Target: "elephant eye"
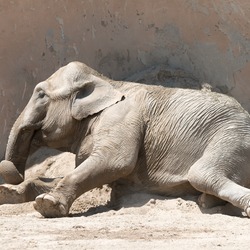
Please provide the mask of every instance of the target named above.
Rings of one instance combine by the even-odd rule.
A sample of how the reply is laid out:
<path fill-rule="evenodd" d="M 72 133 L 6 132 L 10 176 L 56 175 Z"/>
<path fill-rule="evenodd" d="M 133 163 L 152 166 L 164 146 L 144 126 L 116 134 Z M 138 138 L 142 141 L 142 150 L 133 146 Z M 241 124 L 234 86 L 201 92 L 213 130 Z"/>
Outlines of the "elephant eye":
<path fill-rule="evenodd" d="M 44 91 L 40 90 L 38 93 L 38 98 L 44 98 L 46 95 Z"/>

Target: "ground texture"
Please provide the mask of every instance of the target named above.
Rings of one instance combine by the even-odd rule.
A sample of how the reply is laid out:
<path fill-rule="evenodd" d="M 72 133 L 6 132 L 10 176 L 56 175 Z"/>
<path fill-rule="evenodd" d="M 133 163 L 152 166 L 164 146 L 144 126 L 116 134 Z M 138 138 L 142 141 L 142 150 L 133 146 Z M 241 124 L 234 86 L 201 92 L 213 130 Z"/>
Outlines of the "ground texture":
<path fill-rule="evenodd" d="M 119 199 L 119 207 L 115 209 L 109 204 L 110 189 L 107 185 L 100 189 L 95 189 L 81 196 L 72 206 L 69 217 L 52 219 L 46 219 L 33 209 L 33 203 L 13 204 L 0 205 L 0 245 L 5 249 L 128 249 L 249 249 L 250 241 L 250 224 L 249 219 L 243 216 L 232 216 L 238 213 L 227 206 L 204 210 L 200 209 L 196 203 L 197 197 L 175 198 L 170 198 L 139 193 L 127 195 Z M 61 175 L 73 169 L 73 155 L 68 153 L 60 154 L 43 149 L 32 157 L 30 162 L 34 166 L 27 170 L 27 176 L 36 174 L 41 175 L 58 176 L 58 168 Z M 50 156 L 51 152 L 55 156 Z M 42 161 L 43 156 L 46 160 Z"/>

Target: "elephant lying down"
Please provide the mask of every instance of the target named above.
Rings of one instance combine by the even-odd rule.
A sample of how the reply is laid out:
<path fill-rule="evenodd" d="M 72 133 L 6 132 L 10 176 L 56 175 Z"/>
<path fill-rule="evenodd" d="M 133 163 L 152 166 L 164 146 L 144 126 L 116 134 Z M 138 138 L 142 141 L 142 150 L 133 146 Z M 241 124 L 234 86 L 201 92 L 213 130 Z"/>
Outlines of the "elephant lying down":
<path fill-rule="evenodd" d="M 6 152 L 6 160 L 1 163 L 0 172 L 7 184 L 0 186 L 0 199 L 2 203 L 10 201 L 21 202 L 35 199 L 34 208 L 46 217 L 54 217 L 67 216 L 70 208 L 75 199 L 85 192 L 103 184 L 122 181 L 142 190 L 174 196 L 197 192 L 202 192 L 200 203 L 207 206 L 215 205 L 224 200 L 244 210 L 250 217 L 250 116 L 233 98 L 214 92 L 182 89 L 171 89 L 158 86 L 151 86 L 133 83 L 113 81 L 102 76 L 82 63 L 73 62 L 61 68 L 50 77 L 36 86 L 29 102 L 15 123 L 10 134 Z M 25 164 L 31 148 L 44 145 L 76 153 L 76 168 L 64 177 L 49 181 L 44 179 L 28 180 L 23 181 Z"/>

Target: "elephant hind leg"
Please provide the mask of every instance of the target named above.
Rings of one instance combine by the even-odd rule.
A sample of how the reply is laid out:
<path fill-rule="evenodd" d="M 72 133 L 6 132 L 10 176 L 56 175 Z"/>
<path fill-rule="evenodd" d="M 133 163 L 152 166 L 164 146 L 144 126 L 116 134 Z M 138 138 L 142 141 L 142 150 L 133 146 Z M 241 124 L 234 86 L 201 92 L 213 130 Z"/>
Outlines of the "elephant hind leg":
<path fill-rule="evenodd" d="M 48 192 L 56 186 L 61 179 L 62 178 L 34 178 L 32 179 L 28 179 L 17 185 L 8 184 L 4 184 L 0 185 L 0 205 L 3 204 L 14 204 L 26 202 L 35 200 L 36 197 L 42 193 L 47 192 Z"/>
<path fill-rule="evenodd" d="M 197 202 L 200 207 L 205 208 L 210 208 L 218 206 L 225 205 L 227 202 L 213 195 L 207 194 L 208 193 L 203 193 L 198 197 L 198 201 Z"/>
<path fill-rule="evenodd" d="M 239 208 L 245 211 L 248 217 L 250 217 L 250 189 L 244 187 L 238 184 L 227 177 L 226 174 L 220 167 L 221 161 L 216 162 L 215 158 L 211 159 L 210 157 L 204 157 L 204 156 L 196 162 L 190 169 L 188 175 L 188 180 L 193 187 L 198 190 L 206 194 L 211 195 L 207 197 L 210 199 L 212 195 L 218 198 L 218 199 L 211 200 L 211 203 L 216 202 L 220 199 L 226 201 Z M 205 198 L 205 195 L 202 197 L 200 198 Z"/>

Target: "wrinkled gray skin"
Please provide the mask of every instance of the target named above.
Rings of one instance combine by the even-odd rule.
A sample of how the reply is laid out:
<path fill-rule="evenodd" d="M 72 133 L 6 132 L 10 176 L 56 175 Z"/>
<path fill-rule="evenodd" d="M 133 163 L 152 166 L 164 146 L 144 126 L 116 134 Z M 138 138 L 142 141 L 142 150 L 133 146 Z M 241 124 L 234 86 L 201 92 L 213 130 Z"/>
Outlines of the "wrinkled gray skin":
<path fill-rule="evenodd" d="M 250 117 L 234 99 L 221 94 L 205 91 L 175 89 L 131 83 L 113 81 L 102 76 L 82 63 L 74 62 L 61 68 L 45 81 L 38 84 L 28 104 L 15 123 L 10 134 L 6 152 L 6 160 L 0 164 L 0 173 L 9 184 L 3 184 L 0 188 L 2 202 L 22 202 L 35 199 L 34 208 L 46 217 L 54 217 L 67 216 L 74 200 L 86 191 L 107 183 L 118 182 L 126 183 L 140 190 L 175 196 L 201 192 L 200 202 L 201 206 L 211 206 L 219 204 L 223 199 L 244 210 L 250 217 L 250 156 Z M 76 153 L 76 169 L 63 178 L 48 180 L 40 178 L 21 182 L 24 175 L 25 163 L 32 147 L 44 145 Z M 15 170 L 13 176 L 8 172 L 8 168 Z"/>

